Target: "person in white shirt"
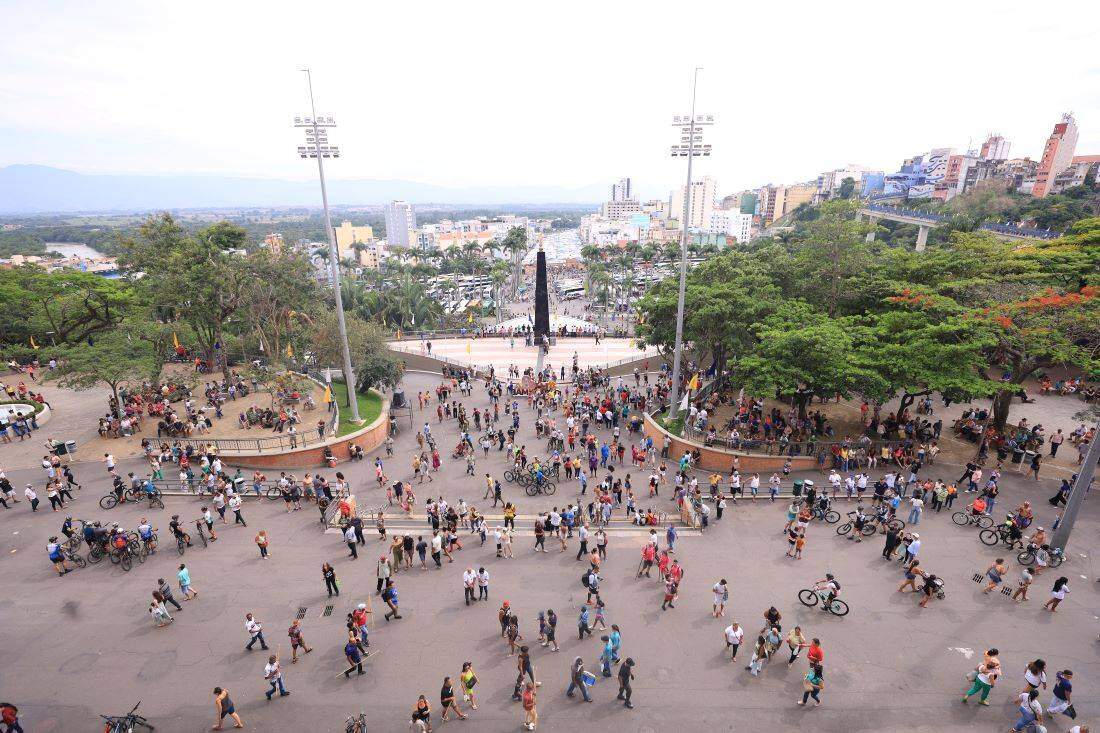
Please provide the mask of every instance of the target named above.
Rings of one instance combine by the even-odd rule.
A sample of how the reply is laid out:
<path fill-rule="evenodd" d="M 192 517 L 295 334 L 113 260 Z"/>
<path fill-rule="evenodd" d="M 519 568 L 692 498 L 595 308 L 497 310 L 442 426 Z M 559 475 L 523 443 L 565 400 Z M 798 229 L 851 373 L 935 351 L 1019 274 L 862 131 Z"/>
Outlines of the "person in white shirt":
<path fill-rule="evenodd" d="M 723 578 L 712 587 L 714 598 L 713 609 L 712 613 L 713 617 L 717 618 L 724 615 L 724 608 L 729 596 L 728 586 L 727 581 Z"/>
<path fill-rule="evenodd" d="M 732 648 L 732 654 L 731 661 L 736 661 L 736 656 L 744 637 L 744 631 L 740 627 L 738 623 L 734 622 L 724 630 L 724 635 L 727 648 Z"/>
<path fill-rule="evenodd" d="M 32 511 L 37 511 L 39 500 L 36 492 L 31 484 L 27 484 L 24 492 L 25 496 L 31 505 Z"/>
<path fill-rule="evenodd" d="M 250 652 L 257 641 L 260 643 L 263 650 L 267 650 L 268 648 L 262 632 L 262 624 L 254 617 L 252 613 L 246 613 L 244 626 L 251 639 L 244 649 Z"/>
<path fill-rule="evenodd" d="M 270 655 L 268 664 L 265 667 L 265 673 L 264 678 L 271 685 L 271 689 L 265 693 L 266 697 L 270 701 L 277 689 L 280 696 L 286 696 L 291 693 L 285 689 L 281 669 L 277 655 Z"/>
<path fill-rule="evenodd" d="M 352 559 L 358 559 L 357 546 L 357 539 L 354 526 L 349 523 L 345 528 L 344 533 L 344 538 L 349 550 L 349 557 Z"/>
<path fill-rule="evenodd" d="M 917 496 L 910 497 L 911 508 L 908 519 L 908 523 L 911 525 L 919 524 L 924 504 L 922 499 Z"/>
<path fill-rule="evenodd" d="M 477 575 L 471 567 L 467 567 L 462 576 L 464 589 L 465 605 L 469 606 L 471 601 L 475 601 L 474 590 L 477 579 Z"/>

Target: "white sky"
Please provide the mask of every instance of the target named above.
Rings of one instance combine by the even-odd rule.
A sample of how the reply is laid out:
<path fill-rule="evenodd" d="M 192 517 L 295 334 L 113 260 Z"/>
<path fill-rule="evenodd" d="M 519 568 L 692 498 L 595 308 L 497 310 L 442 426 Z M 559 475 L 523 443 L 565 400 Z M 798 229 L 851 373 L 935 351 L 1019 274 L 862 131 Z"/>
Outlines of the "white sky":
<path fill-rule="evenodd" d="M 850 162 L 894 171 L 902 158 L 938 146 L 964 147 L 992 130 L 1010 138 L 1013 155 L 1039 156 L 1046 136 L 1063 111 L 1075 111 L 1081 131 L 1078 153 L 1100 153 L 1100 2 L 941 2 L 571 2 L 255 2 L 251 0 L 172 2 L 0 0 L 0 164 L 37 163 L 90 172 L 203 172 L 306 179 L 313 171 L 294 154 L 299 139 L 290 118 L 308 111 L 301 65 L 312 66 L 319 111 L 336 116 L 344 159 L 333 166 L 332 177 L 405 179 L 442 184 L 546 184 L 577 187 L 629 175 L 648 192 L 678 186 L 683 168 L 666 155 L 675 135 L 669 119 L 689 107 L 691 69 L 701 65 L 699 110 L 718 116 L 710 138 L 716 154 L 697 169 L 717 178 L 722 192 L 773 182 L 794 182 Z"/>

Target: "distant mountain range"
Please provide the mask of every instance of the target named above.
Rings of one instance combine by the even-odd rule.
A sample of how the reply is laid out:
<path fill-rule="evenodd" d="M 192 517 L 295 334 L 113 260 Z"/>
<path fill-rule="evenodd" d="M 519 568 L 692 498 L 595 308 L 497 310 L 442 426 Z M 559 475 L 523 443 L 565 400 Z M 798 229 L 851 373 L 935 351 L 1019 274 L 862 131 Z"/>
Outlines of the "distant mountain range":
<path fill-rule="evenodd" d="M 78 212 L 138 212 L 159 209 L 242 207 L 318 206 L 320 197 L 317 182 L 184 174 L 176 175 L 84 174 L 46 166 L 30 165 L 10 165 L 0 169 L 0 214 L 16 214 Z M 550 186 L 484 187 L 452 188 L 403 180 L 329 179 L 328 184 L 330 203 L 340 205 L 383 204 L 395 198 L 417 204 L 595 204 L 607 198 L 607 185 L 596 184 L 574 189 Z"/>

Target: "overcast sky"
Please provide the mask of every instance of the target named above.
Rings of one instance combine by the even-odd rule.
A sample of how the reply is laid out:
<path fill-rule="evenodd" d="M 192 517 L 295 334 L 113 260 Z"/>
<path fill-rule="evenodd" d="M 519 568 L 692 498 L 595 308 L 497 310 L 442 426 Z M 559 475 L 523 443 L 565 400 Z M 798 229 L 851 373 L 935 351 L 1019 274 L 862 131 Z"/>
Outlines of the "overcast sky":
<path fill-rule="evenodd" d="M 670 117 L 688 111 L 692 67 L 701 66 L 698 109 L 719 119 L 710 136 L 716 153 L 697 170 L 717 177 L 721 191 L 811 178 L 821 171 L 851 162 L 894 171 L 902 158 L 940 145 L 962 149 L 994 130 L 1011 139 L 1013 155 L 1040 156 L 1043 142 L 1062 112 L 1074 110 L 1081 132 L 1078 153 L 1100 154 L 1100 5 L 1094 2 L 751 3 L 603 2 L 259 2 L 236 0 L 213 2 L 0 0 L 0 164 L 37 163 L 90 172 L 200 172 L 305 179 L 313 170 L 294 153 L 299 140 L 290 119 L 309 110 L 301 65 L 312 66 L 318 111 L 336 117 L 344 158 L 333 165 L 333 177 L 406 179 L 439 184 L 547 184 L 576 187 L 630 175 L 648 191 L 667 190 L 681 181 L 683 166 L 667 159 L 674 134 Z"/>

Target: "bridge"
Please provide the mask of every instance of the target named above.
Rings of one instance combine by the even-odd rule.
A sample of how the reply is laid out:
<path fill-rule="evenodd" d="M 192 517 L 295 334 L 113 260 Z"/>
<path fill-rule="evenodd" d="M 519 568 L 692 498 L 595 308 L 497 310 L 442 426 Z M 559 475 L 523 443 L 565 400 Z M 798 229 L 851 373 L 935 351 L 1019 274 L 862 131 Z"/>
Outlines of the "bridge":
<path fill-rule="evenodd" d="M 950 220 L 949 216 L 873 203 L 862 206 L 857 213 L 859 218 L 866 216 L 872 224 L 882 219 L 918 226 L 918 235 L 916 243 L 916 250 L 921 252 L 925 249 L 929 232 L 933 227 Z M 1005 239 L 1024 239 L 1031 238 L 1050 239 L 1057 238 L 1061 234 L 1049 230 L 992 223 L 985 223 L 978 228 Z M 866 241 L 870 242 L 875 240 L 875 230 L 867 234 Z"/>

